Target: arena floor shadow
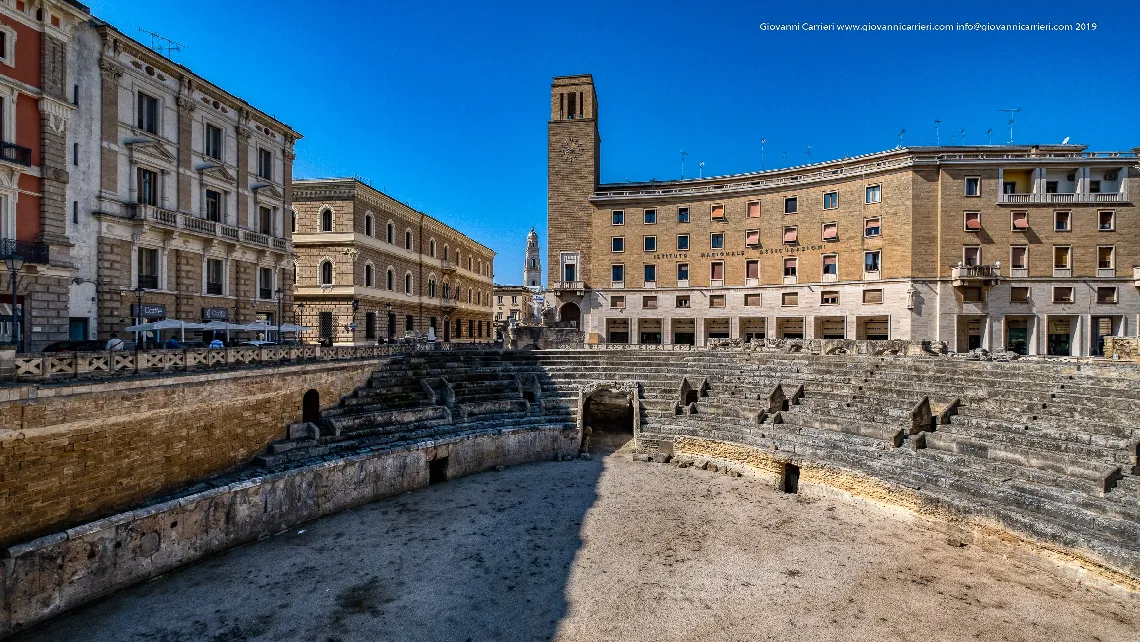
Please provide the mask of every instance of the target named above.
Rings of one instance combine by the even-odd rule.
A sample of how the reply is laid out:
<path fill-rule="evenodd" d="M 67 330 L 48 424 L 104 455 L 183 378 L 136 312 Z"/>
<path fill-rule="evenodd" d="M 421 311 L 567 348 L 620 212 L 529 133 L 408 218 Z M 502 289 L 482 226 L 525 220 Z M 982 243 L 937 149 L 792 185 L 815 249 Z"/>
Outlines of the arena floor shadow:
<path fill-rule="evenodd" d="M 614 640 L 1106 640 L 1140 639 L 1140 599 L 1087 586 L 1052 568 L 1049 561 L 987 545 L 949 546 L 936 526 L 902 511 L 841 497 L 790 495 L 758 479 L 631 461 L 627 449 L 591 461 L 545 462 L 465 477 L 331 516 L 180 570 L 70 613 L 13 639 L 23 642 L 55 640 L 150 640 L 170 642 L 197 640 L 445 641 L 528 640 L 589 641 Z"/>

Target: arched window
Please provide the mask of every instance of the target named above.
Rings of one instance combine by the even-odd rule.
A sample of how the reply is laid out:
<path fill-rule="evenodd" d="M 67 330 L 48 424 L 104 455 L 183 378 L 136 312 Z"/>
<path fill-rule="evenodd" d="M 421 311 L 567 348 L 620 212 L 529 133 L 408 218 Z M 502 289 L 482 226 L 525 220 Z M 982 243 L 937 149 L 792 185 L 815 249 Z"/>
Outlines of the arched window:
<path fill-rule="evenodd" d="M 435 241 L 433 238 L 429 243 L 429 251 L 430 257 L 435 258 L 436 254 L 436 246 Z"/>
<path fill-rule="evenodd" d="M 291 210 L 291 232 L 296 233 L 297 229 L 297 214 L 295 210 Z"/>
<path fill-rule="evenodd" d="M 373 287 L 373 283 L 374 279 L 373 274 L 373 266 L 370 264 L 365 264 L 365 287 Z"/>
<path fill-rule="evenodd" d="M 406 331 L 414 331 L 414 318 L 409 314 L 406 318 L 405 327 Z"/>
<path fill-rule="evenodd" d="M 321 263 L 320 273 L 321 283 L 323 285 L 331 285 L 333 282 L 333 266 L 331 261 L 326 260 Z"/>
<path fill-rule="evenodd" d="M 443 260 L 447 261 L 448 259 L 449 261 L 449 246 L 445 244 L 443 252 Z"/>
<path fill-rule="evenodd" d="M 405 274 L 405 294 L 412 294 L 413 283 L 411 274 Z"/>
<path fill-rule="evenodd" d="M 409 229 L 405 234 L 405 249 L 409 250 L 413 250 L 412 239 L 412 233 Z"/>
<path fill-rule="evenodd" d="M 321 213 L 321 231 L 326 232 L 333 232 L 333 211 L 329 208 L 325 208 Z"/>
<path fill-rule="evenodd" d="M 450 298 L 450 283 L 445 282 L 443 285 L 443 297 L 445 300 Z"/>
<path fill-rule="evenodd" d="M 386 273 L 386 287 L 389 291 L 394 290 L 394 274 L 392 270 L 388 269 Z"/>
<path fill-rule="evenodd" d="M 461 266 L 461 255 L 459 250 L 457 249 L 455 253 L 455 263 L 457 267 Z"/>
<path fill-rule="evenodd" d="M 429 280 L 428 295 L 429 297 L 434 298 L 436 295 L 436 282 L 433 278 Z"/>
<path fill-rule="evenodd" d="M 386 229 L 386 242 L 390 244 L 394 244 L 394 227 L 393 223 L 389 222 Z"/>
<path fill-rule="evenodd" d="M 374 236 L 373 235 L 373 219 L 372 215 L 368 214 L 365 218 L 365 234 L 370 237 Z"/>

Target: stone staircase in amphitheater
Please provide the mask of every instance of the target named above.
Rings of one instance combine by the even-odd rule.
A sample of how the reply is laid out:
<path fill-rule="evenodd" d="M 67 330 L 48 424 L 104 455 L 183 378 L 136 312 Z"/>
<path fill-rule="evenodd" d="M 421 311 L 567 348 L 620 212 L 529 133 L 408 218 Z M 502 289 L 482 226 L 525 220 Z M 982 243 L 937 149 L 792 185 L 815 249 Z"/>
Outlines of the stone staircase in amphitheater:
<path fill-rule="evenodd" d="M 746 445 L 781 461 L 819 463 L 878 479 L 1056 546 L 1079 549 L 1092 560 L 1140 578 L 1140 467 L 1137 463 L 1140 434 L 1140 370 L 1126 365 L 976 362 L 945 357 L 779 354 L 735 350 L 671 351 L 593 350 L 433 352 L 392 358 L 372 374 L 369 382 L 324 412 L 319 426 L 295 427 L 294 438 L 273 444 L 257 463 L 270 470 L 441 437 L 515 430 L 576 429 L 580 390 L 613 384 L 636 389 L 642 442 L 650 444 L 688 436 Z"/>

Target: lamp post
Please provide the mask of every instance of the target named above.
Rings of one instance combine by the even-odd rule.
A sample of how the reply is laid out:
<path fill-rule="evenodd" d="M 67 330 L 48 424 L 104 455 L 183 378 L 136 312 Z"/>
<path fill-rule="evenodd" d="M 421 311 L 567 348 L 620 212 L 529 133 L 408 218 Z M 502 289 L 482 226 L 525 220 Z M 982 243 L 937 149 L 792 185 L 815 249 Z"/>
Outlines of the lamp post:
<path fill-rule="evenodd" d="M 277 313 L 276 320 L 278 328 L 277 333 L 277 343 L 282 344 L 282 338 L 281 325 L 283 322 L 282 316 L 283 316 L 282 308 L 283 302 L 283 296 L 284 292 L 282 288 L 277 288 L 274 292 L 277 304 Z"/>
<path fill-rule="evenodd" d="M 10 274 L 11 288 L 12 343 L 16 346 L 17 353 L 19 350 L 19 320 L 16 312 L 17 304 L 17 276 L 22 267 L 24 261 L 23 257 L 17 254 L 13 254 L 3 260 Z"/>
<path fill-rule="evenodd" d="M 385 319 L 386 329 L 387 343 L 392 343 L 393 338 L 392 307 L 392 303 L 385 303 L 385 310 L 386 314 Z"/>

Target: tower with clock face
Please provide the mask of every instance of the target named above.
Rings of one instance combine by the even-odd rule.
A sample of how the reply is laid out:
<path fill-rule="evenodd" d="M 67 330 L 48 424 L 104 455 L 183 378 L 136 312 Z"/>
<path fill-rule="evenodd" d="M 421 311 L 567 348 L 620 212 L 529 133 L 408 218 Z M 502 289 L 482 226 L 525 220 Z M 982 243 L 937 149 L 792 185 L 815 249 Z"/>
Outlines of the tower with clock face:
<path fill-rule="evenodd" d="M 548 132 L 548 283 L 555 300 L 556 318 L 561 321 L 574 321 L 576 314 L 580 315 L 584 290 L 590 286 L 587 270 L 591 260 L 591 228 L 594 209 L 588 201 L 598 185 L 600 170 L 600 138 L 598 133 L 597 102 L 591 74 L 554 77 L 551 88 L 551 108 Z"/>

